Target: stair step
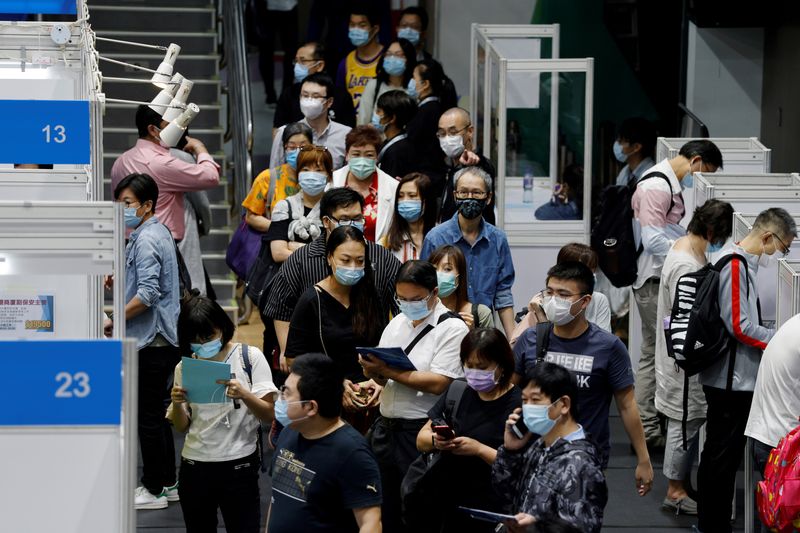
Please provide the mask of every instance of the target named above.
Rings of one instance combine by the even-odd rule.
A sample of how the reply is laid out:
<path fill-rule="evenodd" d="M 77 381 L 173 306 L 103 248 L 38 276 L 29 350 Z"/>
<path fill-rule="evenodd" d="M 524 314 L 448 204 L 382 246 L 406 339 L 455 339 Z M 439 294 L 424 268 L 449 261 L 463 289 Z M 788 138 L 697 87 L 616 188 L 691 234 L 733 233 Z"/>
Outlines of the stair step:
<path fill-rule="evenodd" d="M 209 27 L 209 31 L 196 31 L 192 32 L 186 31 L 116 31 L 100 30 L 96 31 L 97 36 L 107 38 L 161 46 L 166 46 L 170 43 L 175 43 L 181 46 L 181 51 L 177 61 L 184 59 L 186 55 L 199 54 L 216 54 L 218 43 L 218 34 Z M 99 53 L 104 56 L 111 56 L 111 54 L 122 53 L 132 54 L 138 52 L 146 54 L 158 54 L 155 50 L 130 45 L 99 40 L 95 43 Z"/>
<path fill-rule="evenodd" d="M 233 230 L 229 228 L 212 228 L 209 234 L 202 237 L 200 241 L 201 249 L 206 250 L 210 252 L 215 251 L 222 251 L 227 250 L 228 245 L 230 242 Z"/>
<path fill-rule="evenodd" d="M 226 228 L 231 226 L 230 216 L 231 214 L 231 205 L 227 204 L 211 204 L 211 213 L 212 227 L 217 228 Z"/>
<path fill-rule="evenodd" d="M 153 6 L 153 0 L 143 0 L 136 5 L 129 1 L 126 5 L 91 5 L 90 10 L 91 17 L 90 21 L 94 29 L 108 32 L 116 30 L 129 30 L 133 28 L 146 28 L 155 31 L 183 31 L 187 28 L 198 28 L 209 29 L 214 28 L 216 20 L 216 12 L 214 7 L 208 5 L 208 2 L 186 2 L 186 4 L 199 4 L 197 5 L 184 5 L 179 1 L 169 2 L 170 5 Z M 109 44 L 98 42 L 98 46 Z"/>
<path fill-rule="evenodd" d="M 236 295 L 236 280 L 229 278 L 210 278 L 210 281 L 215 291 L 216 295 L 218 301 L 223 301 L 228 302 L 235 299 Z"/>
<path fill-rule="evenodd" d="M 210 277 L 226 277 L 232 273 L 225 262 L 225 253 L 211 252 L 203 252 L 202 257 L 203 263 Z"/>
<path fill-rule="evenodd" d="M 219 80 L 219 55 L 212 53 L 196 54 L 179 55 L 175 67 L 175 72 L 180 72 L 184 77 L 196 82 L 200 80 Z M 163 59 L 163 55 L 139 54 L 110 54 L 100 53 L 104 57 L 121 61 L 153 70 L 157 69 Z M 120 65 L 106 61 L 99 61 L 103 76 L 140 79 L 148 79 L 148 73 L 132 67 Z"/>
<path fill-rule="evenodd" d="M 103 120 L 104 126 L 109 127 L 124 127 L 134 123 L 136 110 L 138 106 L 134 104 L 107 103 L 105 107 L 105 114 Z M 202 105 L 202 110 L 194 119 L 190 127 L 190 132 L 195 128 L 212 128 L 219 125 L 222 121 L 222 107 L 218 104 Z"/>

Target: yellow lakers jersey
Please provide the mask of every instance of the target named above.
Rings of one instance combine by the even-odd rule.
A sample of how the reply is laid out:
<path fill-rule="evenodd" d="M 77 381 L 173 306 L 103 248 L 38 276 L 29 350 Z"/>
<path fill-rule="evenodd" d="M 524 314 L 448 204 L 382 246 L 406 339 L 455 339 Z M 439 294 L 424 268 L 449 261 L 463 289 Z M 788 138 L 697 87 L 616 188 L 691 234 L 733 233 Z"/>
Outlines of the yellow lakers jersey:
<path fill-rule="evenodd" d="M 364 88 L 370 79 L 376 78 L 376 71 L 378 63 L 381 57 L 381 53 L 377 54 L 370 62 L 365 63 L 360 60 L 357 55 L 356 50 L 352 50 L 345 59 L 345 75 L 346 87 L 353 100 L 353 105 L 357 113 L 359 104 Z"/>

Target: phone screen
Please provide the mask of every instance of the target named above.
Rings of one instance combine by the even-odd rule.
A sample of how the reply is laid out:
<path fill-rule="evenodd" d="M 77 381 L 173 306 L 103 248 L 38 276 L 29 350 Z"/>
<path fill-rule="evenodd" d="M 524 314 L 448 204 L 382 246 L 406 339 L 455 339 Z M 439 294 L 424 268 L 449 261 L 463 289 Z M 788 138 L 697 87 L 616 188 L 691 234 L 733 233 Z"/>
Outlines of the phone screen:
<path fill-rule="evenodd" d="M 439 436 L 444 439 L 449 440 L 455 438 L 455 434 L 452 428 L 446 425 L 439 425 L 435 426 L 432 426 L 433 431 Z"/>

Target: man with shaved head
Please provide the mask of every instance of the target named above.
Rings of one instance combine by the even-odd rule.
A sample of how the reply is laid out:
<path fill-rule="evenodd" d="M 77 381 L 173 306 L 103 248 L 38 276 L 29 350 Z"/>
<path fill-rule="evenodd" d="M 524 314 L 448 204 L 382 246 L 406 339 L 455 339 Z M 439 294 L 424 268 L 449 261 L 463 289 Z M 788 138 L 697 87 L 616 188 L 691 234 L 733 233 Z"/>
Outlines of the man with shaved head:
<path fill-rule="evenodd" d="M 441 148 L 446 158 L 447 172 L 440 210 L 439 221 L 449 220 L 457 212 L 454 197 L 454 174 L 464 166 L 478 166 L 490 176 L 493 184 L 496 176 L 495 167 L 488 159 L 475 151 L 473 142 L 474 130 L 469 113 L 464 108 L 454 107 L 443 113 L 439 120 L 437 134 Z M 483 212 L 484 219 L 491 224 L 495 224 L 493 193 L 491 199 L 487 204 Z"/>

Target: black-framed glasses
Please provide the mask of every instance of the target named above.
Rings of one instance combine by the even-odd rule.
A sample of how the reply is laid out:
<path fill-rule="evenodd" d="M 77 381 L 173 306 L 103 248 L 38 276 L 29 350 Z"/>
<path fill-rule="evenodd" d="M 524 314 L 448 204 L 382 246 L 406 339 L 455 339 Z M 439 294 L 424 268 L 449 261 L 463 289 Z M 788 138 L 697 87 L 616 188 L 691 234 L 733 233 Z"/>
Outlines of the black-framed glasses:
<path fill-rule="evenodd" d="M 337 223 L 338 225 L 345 226 L 356 224 L 361 224 L 365 222 L 365 217 L 364 219 L 363 215 L 356 218 L 350 219 L 338 219 L 332 216 L 328 216 L 329 219 Z"/>
<path fill-rule="evenodd" d="M 470 127 L 471 123 L 458 130 L 451 129 L 446 131 L 444 130 L 437 130 L 436 135 L 439 139 L 449 136 L 457 135 Z"/>
<path fill-rule="evenodd" d="M 483 191 L 476 191 L 460 190 L 456 190 L 455 195 L 457 199 L 461 200 L 469 198 L 473 198 L 478 200 L 482 200 L 487 198 L 489 192 Z"/>
<path fill-rule="evenodd" d="M 790 251 L 790 246 L 785 244 L 780 237 L 773 233 L 772 236 L 778 240 L 783 248 L 782 253 L 784 258 L 788 256 Z"/>
<path fill-rule="evenodd" d="M 581 297 L 586 296 L 586 294 L 578 293 L 571 293 L 567 291 L 563 290 L 556 290 L 549 288 L 543 288 L 539 294 L 544 297 L 550 297 L 571 298 L 577 296 Z"/>

